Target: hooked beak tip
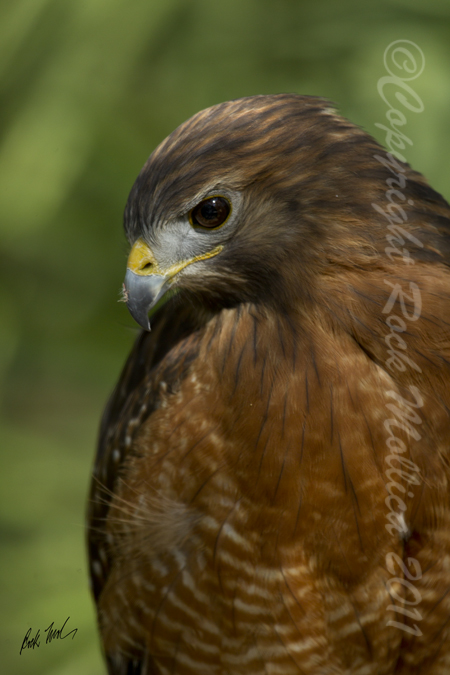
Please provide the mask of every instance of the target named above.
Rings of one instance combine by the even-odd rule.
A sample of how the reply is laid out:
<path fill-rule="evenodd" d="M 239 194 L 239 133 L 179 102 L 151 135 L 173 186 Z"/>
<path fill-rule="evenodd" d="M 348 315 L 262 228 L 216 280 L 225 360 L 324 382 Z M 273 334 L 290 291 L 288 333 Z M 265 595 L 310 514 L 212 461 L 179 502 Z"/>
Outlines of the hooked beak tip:
<path fill-rule="evenodd" d="M 168 280 L 166 276 L 154 274 L 148 275 L 141 275 L 137 274 L 130 269 L 127 270 L 123 287 L 123 298 L 134 320 L 146 331 L 150 331 L 151 329 L 148 313 L 164 295 L 168 289 Z"/>

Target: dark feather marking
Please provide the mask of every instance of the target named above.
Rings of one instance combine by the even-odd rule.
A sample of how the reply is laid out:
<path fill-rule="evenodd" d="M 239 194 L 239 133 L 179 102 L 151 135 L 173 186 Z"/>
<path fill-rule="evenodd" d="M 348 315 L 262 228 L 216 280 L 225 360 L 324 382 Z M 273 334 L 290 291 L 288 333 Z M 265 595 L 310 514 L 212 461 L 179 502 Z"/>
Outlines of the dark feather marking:
<path fill-rule="evenodd" d="M 433 561 L 430 564 L 423 568 L 422 569 L 422 577 L 424 577 L 426 573 L 427 573 L 434 567 L 435 567 L 438 562 L 441 560 L 437 559 Z"/>
<path fill-rule="evenodd" d="M 440 326 L 443 324 L 449 326 L 450 322 L 448 322 L 443 319 L 438 319 L 433 315 L 431 316 L 426 314 L 422 314 L 420 318 L 424 321 L 431 323 L 436 326 Z M 448 301 L 450 294 L 436 294 L 429 291 L 429 295 L 433 297 L 437 297 L 440 301 L 445 297 Z"/>
<path fill-rule="evenodd" d="M 214 544 L 212 561 L 214 566 L 216 565 L 216 560 L 218 549 L 219 541 L 224 527 L 230 516 L 240 503 L 242 501 L 242 497 L 237 500 L 237 501 L 233 506 L 228 512 L 218 531 Z M 220 577 L 220 572 L 218 575 L 219 579 L 219 584 L 223 593 L 222 581 Z"/>
<path fill-rule="evenodd" d="M 357 295 L 361 297 L 365 300 L 374 304 L 380 307 L 384 306 L 385 302 L 384 303 L 378 302 L 371 296 L 368 296 L 355 288 L 356 287 L 352 287 L 352 291 Z"/>
<path fill-rule="evenodd" d="M 106 653 L 105 655 L 108 668 L 108 673 L 115 675 L 147 675 L 147 671 L 143 671 L 144 665 L 140 659 L 137 659 L 128 654 L 119 653 L 110 654 Z"/>
<path fill-rule="evenodd" d="M 330 304 L 332 304 L 336 307 L 340 309 L 339 304 L 334 301 L 330 298 L 327 298 L 327 303 L 323 302 L 318 302 L 318 304 L 326 309 L 329 314 L 333 315 L 338 324 L 344 329 L 344 332 L 347 332 L 347 327 L 343 320 L 340 317 L 338 313 L 331 309 Z"/>
<path fill-rule="evenodd" d="M 303 457 L 304 446 L 305 434 L 306 420 L 304 420 L 302 430 L 302 437 L 301 444 L 300 457 L 299 466 L 301 465 Z"/>
<path fill-rule="evenodd" d="M 443 594 L 441 596 L 431 608 L 427 614 L 427 616 L 431 616 L 433 612 L 436 608 L 445 598 L 450 592 L 450 588 L 447 588 Z"/>
<path fill-rule="evenodd" d="M 364 638 L 369 656 L 371 661 L 373 660 L 373 653 L 372 646 L 370 642 L 367 634 L 361 622 L 359 613 L 354 604 L 352 597 L 349 595 L 348 597 L 353 608 L 356 619 Z"/>
<path fill-rule="evenodd" d="M 258 436 L 254 447 L 255 451 L 257 447 L 263 430 L 265 425 L 267 421 L 267 413 L 263 416 Z"/>
<path fill-rule="evenodd" d="M 278 587 L 278 591 L 280 595 L 282 601 L 287 613 L 288 613 L 289 617 L 296 629 L 302 640 L 304 636 L 300 631 L 288 605 L 287 606 L 284 594 L 280 587 Z M 294 599 L 299 606 L 303 613 L 304 616 L 305 610 L 300 604 L 296 597 L 294 595 Z M 281 568 L 281 573 L 284 578 L 283 568 Z M 289 588 L 290 593 L 292 593 L 291 589 Z M 287 585 L 285 580 L 285 584 Z"/>
<path fill-rule="evenodd" d="M 282 351 L 283 357 L 284 359 L 285 357 L 285 347 L 281 328 L 280 321 L 279 317 L 277 316 L 276 318 L 278 335 Z"/>
<path fill-rule="evenodd" d="M 294 535 L 296 533 L 299 521 L 300 515 L 301 506 L 302 504 L 303 493 L 301 490 L 300 495 L 299 503 L 297 511 L 295 524 L 294 529 Z"/>
<path fill-rule="evenodd" d="M 415 347 L 413 350 L 415 354 L 416 354 L 420 357 L 429 362 L 432 366 L 437 367 L 439 367 L 438 366 L 435 361 L 434 361 L 428 357 L 423 353 L 417 349 Z"/>
<path fill-rule="evenodd" d="M 339 450 L 340 452 L 341 463 L 343 474 L 344 480 L 344 484 L 345 492 L 347 492 L 347 485 L 346 470 L 341 441 L 340 434 L 338 433 Z"/>
<path fill-rule="evenodd" d="M 422 322 L 428 323 L 434 326 L 439 327 L 443 324 L 448 326 L 450 323 L 444 320 L 437 320 L 435 316 L 427 314 L 421 313 L 420 318 Z M 403 335 L 412 336 L 415 334 L 406 329 L 405 331 L 401 331 Z M 428 295 L 442 299 L 442 296 L 429 292 Z"/>
<path fill-rule="evenodd" d="M 380 367 L 386 372 L 387 372 L 385 367 L 383 365 L 373 354 L 369 352 L 367 348 L 353 336 L 352 336 L 359 349 L 365 354 L 370 361 L 376 364 Z"/>
<path fill-rule="evenodd" d="M 152 623 L 151 634 L 151 642 L 154 643 L 154 638 L 156 627 L 157 618 L 163 606 L 185 569 L 184 565 L 178 572 L 172 581 L 163 595 L 160 601 L 157 609 Z"/>
<path fill-rule="evenodd" d="M 181 461 L 184 461 L 189 454 L 212 433 L 220 426 L 220 423 L 218 423 L 191 446 L 189 450 L 185 453 L 181 459 Z"/>
<path fill-rule="evenodd" d="M 221 321 L 221 316 L 219 313 L 219 315 L 216 319 L 215 323 L 214 328 L 206 346 L 206 353 L 208 353 L 210 349 L 213 340 L 216 336 L 218 331 L 221 326 L 222 320 Z"/>
<path fill-rule="evenodd" d="M 379 338 L 379 335 L 375 332 L 373 331 L 357 317 L 356 316 L 352 314 L 351 317 L 352 315 L 353 320 L 360 324 L 370 335 L 376 338 Z M 362 346 L 360 342 L 355 338 L 355 340 L 360 347 L 364 349 L 364 351 L 366 351 Z M 372 356 L 368 356 L 372 359 L 370 360 L 374 360 Z"/>
<path fill-rule="evenodd" d="M 358 537 L 360 544 L 361 550 L 364 551 L 364 548 L 360 531 L 358 516 L 356 510 L 359 514 L 361 516 L 360 508 L 359 503 L 353 483 L 349 474 L 348 473 L 348 478 L 351 490 L 350 495 L 351 493 L 351 498 L 352 506 L 354 514 L 355 521 Z"/>
<path fill-rule="evenodd" d="M 135 573 L 132 569 L 122 574 L 112 583 L 108 584 L 108 594 L 113 594 L 114 590 L 126 581 L 131 579 Z M 116 626 L 119 619 L 113 625 Z M 105 598 L 105 595 L 102 596 Z"/>
<path fill-rule="evenodd" d="M 434 351 L 432 352 L 434 356 L 444 362 L 445 366 L 448 367 L 450 366 L 450 361 L 447 359 L 441 354 L 439 354 Z"/>
<path fill-rule="evenodd" d="M 223 465 L 221 465 L 207 477 L 197 490 L 192 497 L 190 501 L 191 505 L 196 499 L 200 493 L 212 478 L 223 469 Z"/>
<path fill-rule="evenodd" d="M 299 635 L 301 639 L 304 637 L 302 633 L 300 631 L 290 611 L 283 594 L 280 588 L 279 589 L 279 593 L 284 606 L 288 614 L 291 621 Z M 302 674 L 305 675 L 304 671 L 303 671 L 297 663 L 295 663 L 300 673 L 304 673 Z M 295 596 L 294 595 L 294 599 L 298 602 Z M 303 612 L 304 614 L 304 612 L 303 608 L 301 608 Z M 282 573 L 283 575 L 283 570 Z"/>
<path fill-rule="evenodd" d="M 176 642 L 173 659 L 172 660 L 171 671 L 172 675 L 175 675 L 176 671 L 175 670 L 177 657 L 182 637 L 181 631 L 180 631 Z M 151 675 L 151 673 L 148 674 Z"/>
<path fill-rule="evenodd" d="M 341 540 L 342 538 L 338 536 L 333 526 L 334 525 L 330 525 L 331 529 L 334 535 L 339 549 L 342 557 L 347 567 L 348 571 L 348 572 L 351 576 L 353 574 L 350 566 L 346 557 L 343 549 L 341 544 Z"/>
<path fill-rule="evenodd" d="M 296 629 L 299 634 L 299 635 L 303 640 L 303 635 L 300 631 L 294 618 L 288 606 L 284 597 L 284 595 L 280 587 L 279 588 L 279 594 L 283 603 L 287 613 L 289 616 L 292 623 Z M 303 613 L 304 613 L 304 609 L 302 608 Z"/>
<path fill-rule="evenodd" d="M 293 372 L 295 372 L 296 360 L 297 336 L 295 327 L 289 316 L 287 315 L 286 317 L 289 324 L 291 328 L 292 334 L 292 364 Z"/>
<path fill-rule="evenodd" d="M 275 541 L 274 548 L 275 551 L 279 551 L 279 539 L 281 532 L 281 525 L 286 509 L 283 509 L 279 515 L 276 533 L 276 537 Z"/>
<path fill-rule="evenodd" d="M 440 396 L 437 396 L 437 397 L 441 404 L 444 408 L 449 416 L 450 416 L 450 410 L 443 400 Z"/>
<path fill-rule="evenodd" d="M 315 356 L 314 346 L 311 344 L 310 352 L 313 365 L 315 371 L 319 386 L 321 387 L 321 383 L 318 369 Z"/>
<path fill-rule="evenodd" d="M 283 410 L 282 419 L 282 429 L 281 438 L 284 438 L 285 429 L 286 415 L 287 403 L 288 391 L 286 391 L 285 394 Z"/>
<path fill-rule="evenodd" d="M 230 339 L 227 350 L 225 350 L 224 357 L 223 359 L 221 372 L 223 374 L 225 367 L 226 362 L 231 352 L 233 345 L 235 337 L 237 325 L 238 325 L 238 321 L 235 319 L 231 333 Z"/>
<path fill-rule="evenodd" d="M 282 639 L 276 627 L 276 625 L 274 622 L 273 627 L 274 631 L 279 641 L 284 648 L 285 651 L 288 656 L 297 668 L 299 672 L 305 675 L 305 671 L 303 670 L 289 651 Z"/>
<path fill-rule="evenodd" d="M 251 312 L 251 315 L 253 319 L 253 360 L 254 366 L 256 365 L 257 357 L 257 326 L 258 320 L 256 316 L 254 316 Z"/>
<path fill-rule="evenodd" d="M 341 372 L 338 360 L 336 355 L 334 355 L 334 359 L 336 372 L 339 379 L 338 378 L 339 384 L 341 381 Z"/>
<path fill-rule="evenodd" d="M 373 451 L 376 453 L 375 445 L 371 429 L 369 425 L 368 421 L 363 408 L 360 409 L 360 410 L 363 416 L 369 435 Z"/>
<path fill-rule="evenodd" d="M 450 621 L 450 617 L 449 615 L 436 633 L 435 633 L 433 637 L 430 641 L 433 642 L 439 635 L 444 629 L 448 624 Z M 434 656 L 437 656 L 438 652 L 442 648 L 442 644 L 446 642 L 447 637 L 445 636 L 444 635 L 444 639 L 440 644 L 439 649 L 435 652 Z M 450 589 L 447 589 L 444 594 L 440 599 L 437 604 L 439 604 L 449 592 Z M 431 616 L 431 609 L 427 616 Z"/>
<path fill-rule="evenodd" d="M 433 654 L 435 660 L 436 660 L 443 645 L 447 643 L 448 639 L 448 635 L 444 635 L 444 636 L 440 643 L 439 642 L 439 647 L 435 650 L 434 655 Z M 449 616 L 444 623 L 435 635 L 434 636 L 433 640 L 434 639 L 441 633 L 450 621 L 450 617 Z M 415 636 L 413 636 L 413 639 L 415 639 Z"/>
<path fill-rule="evenodd" d="M 303 615 L 307 615 L 304 608 L 300 603 L 298 599 L 295 595 L 290 586 L 286 578 L 286 577 L 282 564 L 280 564 L 280 570 L 286 587 L 294 600 L 296 604 L 303 614 Z"/>
<path fill-rule="evenodd" d="M 269 392 L 266 408 L 265 412 L 263 416 L 262 421 L 257 439 L 254 447 L 256 451 L 256 449 L 263 430 L 268 418 L 268 411 L 272 394 L 275 377 L 273 377 Z"/>
<path fill-rule="evenodd" d="M 166 457 L 176 449 L 176 446 L 170 448 L 162 455 L 155 460 L 155 466 L 165 459 Z M 168 436 L 167 441 L 171 438 L 174 433 L 185 423 L 185 419 L 182 419 L 172 430 Z M 181 409 L 176 412 L 179 413 L 192 403 L 192 401 L 201 393 L 199 392 L 192 397 L 185 405 L 183 405 Z"/>
<path fill-rule="evenodd" d="M 262 370 L 261 368 L 260 388 L 260 394 L 262 400 L 263 394 L 264 376 L 266 363 L 267 353 L 266 353 L 263 359 Z"/>
<path fill-rule="evenodd" d="M 330 444 L 334 443 L 333 442 L 334 418 L 333 413 L 333 386 L 331 382 L 330 384 Z"/>
<path fill-rule="evenodd" d="M 167 441 L 169 441 L 173 434 L 183 425 L 185 420 L 184 419 L 180 419 L 182 420 L 177 424 L 173 428 L 167 438 Z M 191 400 L 186 403 L 181 409 L 181 410 L 177 412 L 180 412 L 191 403 L 192 398 Z"/>
<path fill-rule="evenodd" d="M 272 504 L 273 502 L 274 504 L 276 497 L 279 487 L 284 470 L 287 454 L 289 450 L 290 444 L 291 443 L 288 443 L 285 450 L 282 465 L 280 469 L 280 470 L 277 482 L 272 500 Z"/>
<path fill-rule="evenodd" d="M 142 669 L 144 668 L 144 664 L 139 660 L 134 659 L 130 662 L 129 662 L 126 675 L 142 675 L 146 672 Z"/>
<path fill-rule="evenodd" d="M 305 386 L 306 406 L 306 412 L 309 413 L 309 397 L 308 378 L 308 373 L 306 369 L 305 370 Z"/>
<path fill-rule="evenodd" d="M 235 374 L 234 388 L 233 389 L 232 396 L 235 394 L 238 382 L 240 366 L 241 366 L 242 357 L 246 347 L 247 343 L 248 342 L 245 342 L 240 353 L 237 363 Z"/>
<path fill-rule="evenodd" d="M 237 635 L 236 620 L 235 613 L 236 609 L 235 607 L 235 603 L 237 592 L 238 585 L 238 581 L 236 578 L 236 584 L 235 582 L 234 589 L 232 599 L 231 608 L 232 622 L 235 635 Z"/>
<path fill-rule="evenodd" d="M 346 379 L 346 386 L 349 398 L 353 408 L 356 412 L 356 407 L 348 384 L 348 382 Z"/>
<path fill-rule="evenodd" d="M 269 431 L 262 451 L 259 463 L 258 471 L 257 476 L 256 483 L 258 483 L 260 477 L 263 461 L 268 443 L 270 438 L 270 431 Z"/>
<path fill-rule="evenodd" d="M 421 480 L 419 497 L 417 501 L 417 504 L 414 509 L 410 516 L 411 529 L 413 530 L 414 528 L 414 524 L 415 518 L 419 509 L 422 499 L 425 487 L 425 482 Z"/>
<path fill-rule="evenodd" d="M 269 675 L 268 671 L 267 670 L 267 665 L 260 652 L 260 649 L 256 639 L 256 637 L 253 633 L 252 636 L 253 643 L 256 648 L 258 652 L 258 657 L 261 664 L 264 670 L 265 675 Z"/>

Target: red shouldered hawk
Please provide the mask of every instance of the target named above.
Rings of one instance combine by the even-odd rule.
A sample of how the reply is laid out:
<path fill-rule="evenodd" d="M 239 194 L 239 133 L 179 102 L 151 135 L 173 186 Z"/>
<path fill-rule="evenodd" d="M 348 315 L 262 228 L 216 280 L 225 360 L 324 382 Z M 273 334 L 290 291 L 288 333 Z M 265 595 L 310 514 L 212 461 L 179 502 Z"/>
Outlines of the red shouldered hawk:
<path fill-rule="evenodd" d="M 450 207 L 422 176 L 384 150 L 368 134 L 341 117 L 323 99 L 293 95 L 247 97 L 202 111 L 175 130 L 152 154 L 133 186 L 125 211 L 125 229 L 131 247 L 124 285 L 124 300 L 142 328 L 103 418 L 90 498 L 89 527 L 90 568 L 102 643 L 110 675 L 401 675 L 450 673 L 450 247 Z"/>

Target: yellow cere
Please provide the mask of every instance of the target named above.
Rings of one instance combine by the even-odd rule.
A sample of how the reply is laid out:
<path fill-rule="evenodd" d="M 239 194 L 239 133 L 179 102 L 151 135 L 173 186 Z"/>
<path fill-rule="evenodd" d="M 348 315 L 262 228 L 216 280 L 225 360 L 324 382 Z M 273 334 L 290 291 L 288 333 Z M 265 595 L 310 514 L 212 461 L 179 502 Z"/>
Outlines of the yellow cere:
<path fill-rule="evenodd" d="M 127 267 L 136 274 L 143 275 L 148 275 L 154 273 L 158 273 L 155 267 L 157 267 L 156 261 L 151 250 L 141 237 L 134 244 L 130 252 L 127 263 Z"/>
<path fill-rule="evenodd" d="M 160 268 L 149 246 L 145 243 L 143 239 L 139 238 L 135 243 L 132 248 L 128 258 L 127 267 L 136 274 L 146 276 L 156 274 L 171 278 L 190 264 L 213 257 L 222 251 L 223 246 L 219 245 L 210 251 L 187 260 L 176 263 L 165 269 Z"/>

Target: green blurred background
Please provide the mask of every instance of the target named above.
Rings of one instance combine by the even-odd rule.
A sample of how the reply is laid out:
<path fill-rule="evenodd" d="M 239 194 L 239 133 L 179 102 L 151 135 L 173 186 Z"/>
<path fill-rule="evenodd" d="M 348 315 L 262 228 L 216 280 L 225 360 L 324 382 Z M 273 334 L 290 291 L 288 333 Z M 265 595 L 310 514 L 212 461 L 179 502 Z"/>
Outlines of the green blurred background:
<path fill-rule="evenodd" d="M 414 143 L 406 152 L 411 164 L 426 175 L 434 187 L 450 198 L 450 0 L 323 0 L 4 0 L 0 7 L 1 135 L 0 164 L 1 291 L 0 296 L 1 467 L 0 566 L 1 592 L 0 669 L 8 675 L 102 675 L 103 671 L 88 586 L 84 545 L 84 509 L 100 414 L 137 331 L 123 304 L 117 304 L 128 249 L 122 231 L 122 211 L 132 183 L 150 152 L 173 128 L 200 109 L 231 98 L 260 93 L 293 92 L 326 96 L 337 103 L 342 113 L 383 141 L 384 133 L 374 123 L 385 123 L 386 106 L 377 92 L 377 80 L 384 75 L 383 52 L 394 39 L 414 40 L 426 56 L 425 72 L 411 84 L 426 106 L 421 115 L 406 111 L 407 125 L 402 129 Z M 18 655 L 26 631 L 61 625 L 70 615 L 69 628 L 79 628 L 75 638 L 42 645 Z"/>

